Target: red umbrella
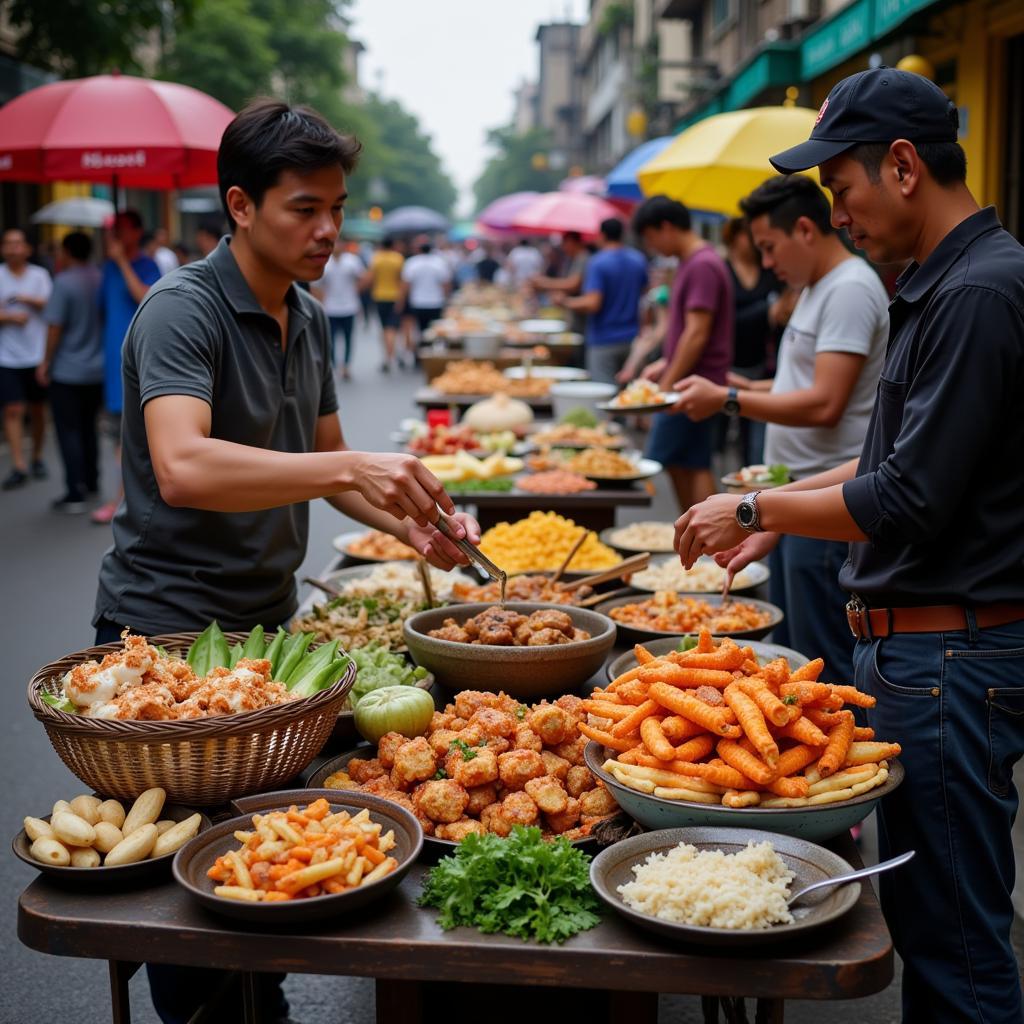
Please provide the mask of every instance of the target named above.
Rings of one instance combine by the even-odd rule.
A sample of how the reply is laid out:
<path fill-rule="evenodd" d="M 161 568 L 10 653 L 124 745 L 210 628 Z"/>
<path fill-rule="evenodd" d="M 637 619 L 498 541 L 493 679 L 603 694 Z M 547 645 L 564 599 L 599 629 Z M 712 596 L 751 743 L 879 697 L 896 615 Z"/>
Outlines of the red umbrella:
<path fill-rule="evenodd" d="M 533 191 L 520 191 L 503 196 L 491 202 L 477 215 L 477 221 L 481 224 L 490 229 L 498 231 L 507 231 L 511 222 L 517 213 L 530 204 L 540 193 Z"/>
<path fill-rule="evenodd" d="M 526 234 L 548 234 L 575 231 L 588 238 L 598 236 L 600 223 L 609 218 L 621 218 L 620 211 L 604 200 L 584 193 L 559 191 L 542 194 L 514 215 L 509 226 L 513 230 Z"/>
<path fill-rule="evenodd" d="M 234 113 L 214 98 L 188 86 L 115 74 L 51 83 L 26 92 L 0 108 L 0 179 L 36 182 L 56 181 L 98 181 L 148 189 L 170 189 L 217 183 L 216 156 L 222 134 Z"/>
<path fill-rule="evenodd" d="M 583 193 L 603 197 L 606 192 L 606 182 L 604 178 L 596 175 L 579 175 L 568 177 L 561 182 L 558 187 L 560 191 Z"/>

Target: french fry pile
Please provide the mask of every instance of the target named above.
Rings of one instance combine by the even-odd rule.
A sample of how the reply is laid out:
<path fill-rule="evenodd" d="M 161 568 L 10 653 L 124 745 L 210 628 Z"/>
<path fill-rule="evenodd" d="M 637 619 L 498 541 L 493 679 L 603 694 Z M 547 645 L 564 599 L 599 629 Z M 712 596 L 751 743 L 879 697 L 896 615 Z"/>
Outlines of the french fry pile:
<path fill-rule="evenodd" d="M 811 807 L 846 800 L 882 784 L 888 777 L 887 759 L 900 755 L 900 744 L 875 742 L 873 729 L 856 727 L 853 712 L 843 705 L 872 707 L 876 700 L 852 686 L 818 682 L 825 663 L 819 658 L 793 671 L 784 657 L 760 667 L 751 648 L 743 648 L 727 637 L 716 646 L 709 631 L 702 629 L 695 649 L 656 658 L 640 644 L 635 649 L 639 664 L 584 701 L 589 721 L 579 726 L 582 734 L 617 753 L 602 765 L 620 784 L 661 798 L 740 807 Z"/>
<path fill-rule="evenodd" d="M 381 825 L 370 820 L 368 810 L 364 809 L 352 816 L 346 811 L 331 813 L 329 803 L 321 797 L 301 811 L 294 804 L 287 810 L 252 816 L 252 831 L 235 831 L 234 836 L 243 846 L 218 858 L 206 874 L 218 883 L 213 893 L 225 898 L 255 902 L 281 901 L 340 893 L 383 878 L 397 868 L 399 862 L 386 854 L 396 845 L 393 830 L 381 834 Z"/>

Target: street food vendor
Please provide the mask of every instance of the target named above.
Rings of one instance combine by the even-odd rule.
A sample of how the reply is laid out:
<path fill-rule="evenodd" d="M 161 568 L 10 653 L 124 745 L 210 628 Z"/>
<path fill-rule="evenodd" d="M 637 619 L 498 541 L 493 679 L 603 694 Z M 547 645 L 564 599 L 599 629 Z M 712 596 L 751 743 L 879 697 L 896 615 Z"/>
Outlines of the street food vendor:
<path fill-rule="evenodd" d="M 94 619 L 98 644 L 116 640 L 124 627 L 148 635 L 203 629 L 214 618 L 227 630 L 284 624 L 296 610 L 295 572 L 306 554 L 309 500 L 324 497 L 343 514 L 398 537 L 442 570 L 466 562 L 460 551 L 435 528 L 438 506 L 453 517 L 455 533 L 477 543 L 480 529 L 471 517 L 456 513 L 440 482 L 413 456 L 352 451 L 346 445 L 340 423 L 330 356 L 330 333 L 324 308 L 294 283 L 320 279 L 341 227 L 347 175 L 357 163 L 360 142 L 336 132 L 313 110 L 264 99 L 245 108 L 226 129 L 218 153 L 219 190 L 232 233 L 207 258 L 170 273 L 145 295 L 123 345 L 123 469 L 125 498 L 113 522 L 114 543 L 102 560 Z M 174 968 L 150 969 L 155 1003 L 163 1021 L 188 1020 L 219 984 L 220 976 Z M 264 1001 L 271 1018 L 285 1019 L 287 1011 L 278 986 L 268 983 Z"/>
<path fill-rule="evenodd" d="M 878 698 L 869 724 L 902 744 L 906 782 L 881 803 L 880 857 L 917 849 L 911 868 L 881 881 L 882 906 L 903 962 L 903 1018 L 906 1022 L 1016 1024 L 1024 1020 L 1018 967 L 1010 940 L 1014 870 L 1011 827 L 1018 805 L 1011 772 L 1024 751 L 1024 424 L 1018 407 L 1024 388 L 1024 248 L 1003 229 L 993 208 L 980 209 L 966 185 L 966 160 L 958 141 L 958 111 L 939 88 L 919 75 L 883 68 L 857 73 L 836 85 L 823 105 L 809 141 L 771 159 L 778 171 L 792 173 L 816 166 L 834 200 L 833 219 L 875 263 L 910 261 L 891 305 L 888 351 L 861 457 L 826 473 L 774 491 L 711 498 L 682 516 L 676 526 L 677 547 L 684 565 L 708 551 L 734 571 L 768 552 L 780 533 L 852 542 L 838 581 L 852 595 L 846 611 L 857 642 L 854 657 L 856 685 Z"/>

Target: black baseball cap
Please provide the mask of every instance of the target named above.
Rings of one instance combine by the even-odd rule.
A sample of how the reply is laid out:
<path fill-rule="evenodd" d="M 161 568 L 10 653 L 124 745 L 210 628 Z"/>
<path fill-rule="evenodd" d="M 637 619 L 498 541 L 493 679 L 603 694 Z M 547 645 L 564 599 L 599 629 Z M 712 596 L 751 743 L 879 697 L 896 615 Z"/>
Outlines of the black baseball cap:
<path fill-rule="evenodd" d="M 937 85 L 918 74 L 885 67 L 860 72 L 843 79 L 831 91 L 820 109 L 809 140 L 770 158 L 772 166 L 784 174 L 799 172 L 821 164 L 860 143 L 890 142 L 901 138 L 913 142 L 957 142 L 958 114 L 955 106 Z"/>

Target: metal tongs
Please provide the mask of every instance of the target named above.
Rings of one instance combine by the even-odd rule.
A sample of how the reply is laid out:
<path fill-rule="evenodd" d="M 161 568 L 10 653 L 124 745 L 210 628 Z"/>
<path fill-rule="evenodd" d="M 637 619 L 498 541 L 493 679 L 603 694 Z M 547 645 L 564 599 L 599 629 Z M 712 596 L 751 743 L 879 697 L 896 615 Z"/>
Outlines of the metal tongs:
<path fill-rule="evenodd" d="M 481 569 L 490 579 L 497 581 L 502 588 L 507 580 L 507 573 L 498 567 L 475 546 L 465 538 L 460 538 L 456 536 L 448 518 L 444 513 L 439 511 L 438 520 L 434 525 L 475 565 Z"/>

